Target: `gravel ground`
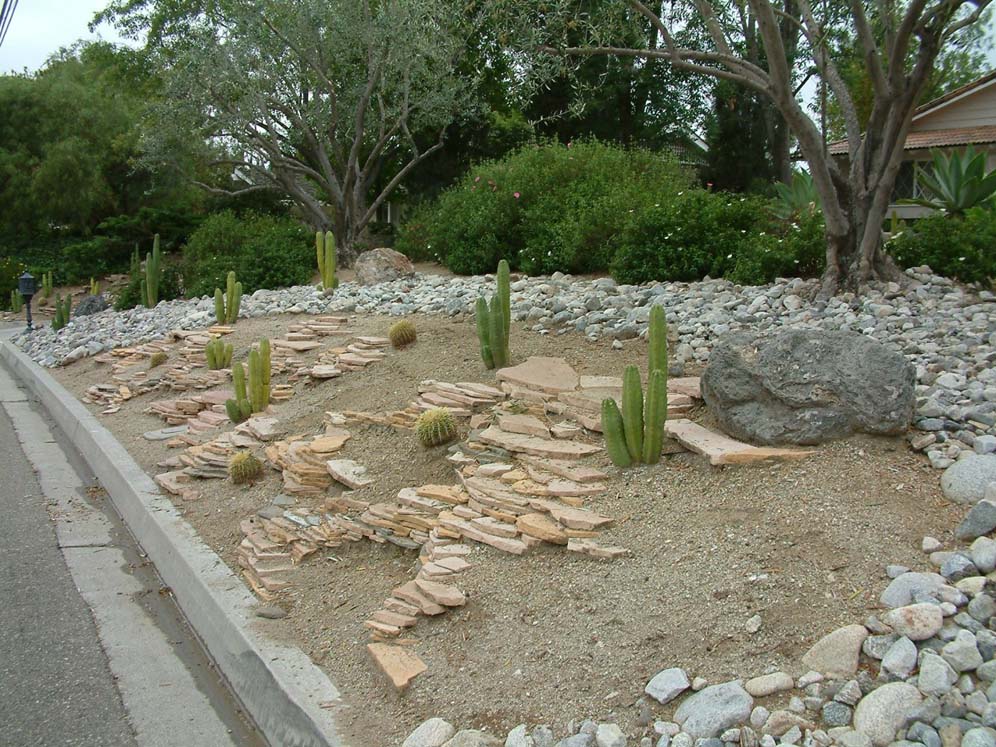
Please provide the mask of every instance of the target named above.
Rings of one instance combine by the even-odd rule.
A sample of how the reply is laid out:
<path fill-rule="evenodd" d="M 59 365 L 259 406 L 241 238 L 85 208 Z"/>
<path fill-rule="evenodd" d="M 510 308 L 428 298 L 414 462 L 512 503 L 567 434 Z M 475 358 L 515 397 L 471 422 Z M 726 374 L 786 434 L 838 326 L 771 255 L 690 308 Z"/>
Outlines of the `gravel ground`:
<path fill-rule="evenodd" d="M 368 637 L 362 624 L 396 585 L 414 577 L 415 554 L 362 542 L 312 556 L 289 576 L 294 585 L 278 601 L 291 613 L 283 620 L 258 622 L 271 634 L 299 643 L 343 690 L 347 705 L 339 716 L 346 735 L 361 744 L 396 744 L 423 719 L 439 715 L 465 728 L 484 727 L 501 734 L 522 721 L 563 726 L 574 718 L 616 719 L 628 731 L 635 725 L 644 685 L 658 670 L 676 665 L 714 682 L 734 676 L 751 677 L 779 667 L 796 672 L 800 655 L 820 636 L 840 625 L 861 620 L 876 606 L 887 563 L 923 564 L 919 543 L 924 533 L 948 539 L 957 511 L 942 501 L 936 473 L 900 439 L 856 437 L 822 447 L 814 458 L 787 465 L 717 468 L 690 454 L 676 455 L 655 466 L 612 472 L 608 493 L 586 504 L 618 521 L 603 539 L 632 549 L 631 558 L 603 563 L 548 547 L 520 558 L 477 546 L 460 584 L 471 599 L 465 608 L 418 623 L 416 650 L 430 669 L 400 698 L 375 670 L 364 649 Z M 278 408 L 291 433 L 317 433 L 325 410 L 401 408 L 412 399 L 420 379 L 494 381 L 479 363 L 473 323 L 437 316 L 414 316 L 420 342 L 364 370 L 319 385 L 297 384 L 298 395 Z M 424 451 L 410 434 L 377 426 L 351 426 L 354 437 L 340 454 L 366 464 L 376 482 L 356 497 L 390 500 L 401 487 L 453 480 L 442 451 Z M 179 506 L 200 534 L 234 569 L 239 522 L 281 492 L 276 472 L 245 490 L 219 480 L 205 485 L 204 500 Z M 578 335 L 542 336 L 513 323 L 513 356 L 560 355 L 582 373 L 618 375 L 627 363 L 645 366 L 646 342 L 633 338 L 615 350 L 609 340 L 592 341 Z M 118 413 L 101 418 L 149 472 L 174 452 L 140 437 L 163 422 L 141 411 L 161 395 L 154 393 L 131 400 Z M 240 352 L 261 336 L 279 337 L 298 316 L 284 315 L 239 321 L 231 340 Z M 53 372 L 74 394 L 107 379 L 107 369 L 87 359 Z M 351 326 L 359 334 L 384 334 L 389 319 L 361 314 Z M 744 623 L 756 613 L 764 620 L 760 632 L 748 635 Z M 655 716 L 669 716 L 668 708 L 654 705 Z M 706 412 L 695 417 L 708 425 Z"/>

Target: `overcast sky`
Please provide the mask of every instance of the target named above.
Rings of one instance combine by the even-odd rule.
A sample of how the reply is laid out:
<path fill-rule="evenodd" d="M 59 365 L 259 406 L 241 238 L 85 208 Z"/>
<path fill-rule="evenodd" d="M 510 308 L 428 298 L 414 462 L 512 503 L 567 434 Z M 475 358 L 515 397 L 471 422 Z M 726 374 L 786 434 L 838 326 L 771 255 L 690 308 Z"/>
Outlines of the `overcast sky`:
<path fill-rule="evenodd" d="M 88 32 L 88 25 L 95 13 L 107 6 L 109 0 L 19 0 L 5 40 L 0 50 L 0 72 L 34 71 L 43 66 L 46 60 L 61 47 L 70 45 L 80 38 L 121 41 L 113 28 L 105 25 L 93 33 Z"/>

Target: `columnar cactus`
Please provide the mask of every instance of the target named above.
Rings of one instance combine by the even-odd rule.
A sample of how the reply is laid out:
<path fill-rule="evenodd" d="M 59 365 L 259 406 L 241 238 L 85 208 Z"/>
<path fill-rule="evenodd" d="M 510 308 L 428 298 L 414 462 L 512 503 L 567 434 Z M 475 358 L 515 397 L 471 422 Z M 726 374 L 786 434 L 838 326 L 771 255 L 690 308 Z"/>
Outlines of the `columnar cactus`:
<path fill-rule="evenodd" d="M 53 292 L 53 281 L 52 272 L 50 271 L 42 274 L 42 291 L 41 296 L 42 300 L 46 300 L 50 298 Z"/>
<path fill-rule="evenodd" d="M 236 281 L 236 275 L 234 271 L 230 271 L 227 276 L 227 287 L 224 294 L 220 288 L 216 288 L 214 298 L 216 319 L 218 324 L 232 324 L 237 320 L 240 308 L 242 293 L 242 284 Z"/>
<path fill-rule="evenodd" d="M 270 385 L 271 361 L 269 340 L 264 338 L 259 344 L 258 349 L 250 351 L 249 358 L 249 397 L 253 413 L 265 411 L 270 402 Z"/>
<path fill-rule="evenodd" d="M 98 281 L 91 277 L 90 280 L 90 287 L 89 292 L 91 296 L 98 296 L 100 293 L 100 285 Z"/>
<path fill-rule="evenodd" d="M 129 276 L 132 281 L 138 281 L 141 274 L 141 262 L 138 244 L 136 244 L 130 260 L 130 265 Z"/>
<path fill-rule="evenodd" d="M 15 289 L 10 291 L 10 303 L 12 312 L 19 315 L 23 308 L 23 300 L 19 292 Z"/>
<path fill-rule="evenodd" d="M 67 325 L 71 317 L 71 296 L 67 296 L 64 300 L 60 297 L 56 298 L 55 316 L 53 317 L 52 324 L 53 329 L 57 331 L 60 330 Z"/>
<path fill-rule="evenodd" d="M 229 419 L 234 423 L 240 423 L 246 420 L 252 413 L 252 407 L 247 395 L 246 386 L 245 370 L 242 363 L 237 363 L 232 369 L 232 373 L 235 398 L 226 400 L 225 406 Z"/>
<path fill-rule="evenodd" d="M 497 288 L 489 303 L 482 297 L 478 298 L 476 306 L 476 323 L 482 359 L 488 369 L 506 367 L 510 358 L 509 341 L 510 319 L 510 283 L 509 266 L 505 260 L 500 260 L 497 272 Z"/>
<path fill-rule="evenodd" d="M 663 370 L 666 380 L 668 368 L 667 330 L 666 317 L 663 307 L 655 304 L 651 309 L 649 323 L 648 341 L 649 345 L 648 358 L 648 374 L 652 375 L 655 370 Z"/>
<path fill-rule="evenodd" d="M 160 239 L 159 234 L 154 234 L 153 251 L 146 255 L 145 276 L 142 280 L 142 298 L 147 308 L 153 308 L 157 305 L 159 298 L 159 287 L 162 269 L 161 264 Z"/>
<path fill-rule="evenodd" d="M 646 396 L 644 400 L 638 369 L 634 366 L 628 366 L 624 374 L 622 399 L 623 405 L 621 414 L 614 399 L 608 398 L 602 401 L 602 428 L 607 450 L 614 464 L 620 467 L 626 467 L 634 463 L 655 464 L 659 461 L 664 439 L 664 428 L 667 416 L 667 373 L 659 369 L 651 371 Z"/>
<path fill-rule="evenodd" d="M 316 247 L 317 261 L 322 287 L 327 293 L 332 291 L 340 285 L 336 275 L 337 267 L 337 260 L 334 234 L 330 231 L 323 233 L 319 230 L 316 234 Z"/>
<path fill-rule="evenodd" d="M 205 346 L 205 353 L 209 370 L 221 370 L 230 366 L 233 354 L 233 346 L 230 344 L 225 344 L 221 338 L 214 338 Z"/>

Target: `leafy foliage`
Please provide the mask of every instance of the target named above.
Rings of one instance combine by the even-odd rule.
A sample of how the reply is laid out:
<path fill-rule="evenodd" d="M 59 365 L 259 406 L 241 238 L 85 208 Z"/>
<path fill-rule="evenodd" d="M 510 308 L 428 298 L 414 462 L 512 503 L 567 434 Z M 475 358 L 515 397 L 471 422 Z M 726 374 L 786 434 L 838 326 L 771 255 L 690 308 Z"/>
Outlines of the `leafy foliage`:
<path fill-rule="evenodd" d="M 968 209 L 993 201 L 996 196 L 996 169 L 986 172 L 987 153 L 976 152 L 970 144 L 964 151 L 954 151 L 947 155 L 940 151 L 932 151 L 932 168 L 928 170 L 917 167 L 917 180 L 924 190 L 926 198 L 905 201 L 938 209 L 953 215 L 963 215 Z"/>
<path fill-rule="evenodd" d="M 887 249 L 902 267 L 912 267 L 926 265 L 940 274 L 966 282 L 990 282 L 996 275 L 996 210 L 979 207 L 967 209 L 963 216 L 950 216 L 938 213 L 917 220 L 888 243 Z"/>
<path fill-rule="evenodd" d="M 798 171 L 793 174 L 790 185 L 781 182 L 774 184 L 776 196 L 770 211 L 777 217 L 786 220 L 814 214 L 820 207 L 819 196 L 814 186 L 811 175 L 802 171 Z"/>
<path fill-rule="evenodd" d="M 534 275 L 553 271 L 588 272 L 607 269 L 614 251 L 614 240 L 631 216 L 689 185 L 692 178 L 671 158 L 646 151 L 587 141 L 568 146 L 555 143 L 527 146 L 504 159 L 480 164 L 437 200 L 423 206 L 402 229 L 396 248 L 416 259 L 439 259 L 455 272 L 463 274 L 493 272 L 500 259 L 507 259 L 511 266 Z"/>
<path fill-rule="evenodd" d="M 226 287 L 228 272 L 235 270 L 245 294 L 261 288 L 276 288 L 309 283 L 314 273 L 313 234 L 298 222 L 285 218 L 251 214 L 242 219 L 229 210 L 208 217 L 191 236 L 183 251 L 183 276 L 188 296 L 213 295 L 215 287 Z"/>

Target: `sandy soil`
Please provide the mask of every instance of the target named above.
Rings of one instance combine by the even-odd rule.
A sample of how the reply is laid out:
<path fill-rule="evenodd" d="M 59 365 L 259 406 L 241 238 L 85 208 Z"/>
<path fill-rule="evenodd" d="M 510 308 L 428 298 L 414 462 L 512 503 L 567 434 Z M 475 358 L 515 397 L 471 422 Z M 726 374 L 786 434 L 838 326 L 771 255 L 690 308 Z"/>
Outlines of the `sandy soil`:
<path fill-rule="evenodd" d="M 440 715 L 462 728 L 484 727 L 502 735 L 519 722 L 550 723 L 559 731 L 573 718 L 616 719 L 628 733 L 636 733 L 643 686 L 660 669 L 678 665 L 713 682 L 736 676 L 755 676 L 776 667 L 798 672 L 798 660 L 811 643 L 834 627 L 863 619 L 875 608 L 887 563 L 920 564 L 919 540 L 926 533 L 949 538 L 956 512 L 942 501 L 936 473 L 901 440 L 858 437 L 828 445 L 804 462 L 771 466 L 715 468 L 690 453 L 668 457 L 662 464 L 623 471 L 607 466 L 613 476 L 608 493 L 586 504 L 618 521 L 601 539 L 633 550 L 630 558 L 604 563 L 549 547 L 518 558 L 478 545 L 459 584 L 469 597 L 467 607 L 417 623 L 415 649 L 429 667 L 404 696 L 395 695 L 363 650 L 369 638 L 362 624 L 395 586 L 415 576 L 416 555 L 393 547 L 359 543 L 312 556 L 289 576 L 295 585 L 278 599 L 290 613 L 286 619 L 257 623 L 273 635 L 298 643 L 332 677 L 347 701 L 339 716 L 344 735 L 361 745 L 395 745 L 424 718 Z M 405 407 L 423 378 L 494 382 L 479 361 L 472 322 L 417 316 L 418 344 L 366 369 L 317 385 L 298 383 L 296 397 L 278 408 L 291 433 L 318 433 L 324 410 L 381 410 Z M 354 436 L 340 455 L 365 463 L 376 482 L 355 495 L 364 500 L 391 499 L 401 487 L 454 480 L 442 450 L 423 450 L 411 434 L 378 426 L 350 426 Z M 271 471 L 263 482 L 242 490 L 220 480 L 204 483 L 204 500 L 178 506 L 200 534 L 234 569 L 239 522 L 280 493 L 279 475 Z M 561 355 L 581 373 L 618 375 L 628 362 L 645 367 L 646 343 L 635 339 L 616 352 L 608 341 L 593 343 L 578 335 L 540 336 L 513 324 L 513 356 L 519 361 L 530 355 Z M 149 472 L 175 452 L 140 437 L 163 422 L 141 410 L 166 393 L 151 393 L 126 403 L 119 413 L 101 418 Z M 257 338 L 281 336 L 296 316 L 239 321 L 231 338 L 240 356 Z M 107 368 L 87 359 L 54 373 L 77 396 L 93 383 L 107 380 Z M 392 319 L 362 315 L 351 326 L 357 333 L 384 334 Z M 745 621 L 760 613 L 764 626 L 754 636 L 744 632 Z M 653 704 L 656 717 L 667 717 L 672 710 Z"/>

